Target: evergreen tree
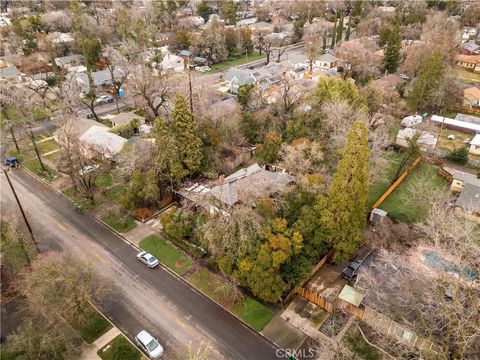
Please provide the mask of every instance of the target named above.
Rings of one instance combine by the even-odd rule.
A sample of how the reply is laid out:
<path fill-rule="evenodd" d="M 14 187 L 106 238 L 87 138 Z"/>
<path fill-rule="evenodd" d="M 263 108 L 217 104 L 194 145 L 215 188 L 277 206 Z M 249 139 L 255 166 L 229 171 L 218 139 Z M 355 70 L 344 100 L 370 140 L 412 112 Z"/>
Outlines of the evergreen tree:
<path fill-rule="evenodd" d="M 332 34 L 332 36 L 330 48 L 333 49 L 335 45 L 335 41 L 337 29 L 337 18 L 336 16 L 333 29 Z"/>
<path fill-rule="evenodd" d="M 225 21 L 230 25 L 235 25 L 236 23 L 236 7 L 235 3 L 231 0 L 230 0 L 223 2 L 222 9 L 222 14 Z"/>
<path fill-rule="evenodd" d="M 206 23 L 209 20 L 209 16 L 213 13 L 213 9 L 210 6 L 208 2 L 209 1 L 203 0 L 197 5 L 197 12 L 198 16 L 202 17 Z"/>
<path fill-rule="evenodd" d="M 346 31 L 345 40 L 348 41 L 349 41 L 350 36 L 351 32 L 351 22 L 349 19 L 348 25 Z"/>
<path fill-rule="evenodd" d="M 397 69 L 400 61 L 400 57 L 401 37 L 399 25 L 397 24 L 391 32 L 388 38 L 385 50 L 384 51 L 384 59 L 383 63 L 385 70 L 389 73 L 394 73 Z"/>
<path fill-rule="evenodd" d="M 323 51 L 325 51 L 327 47 L 327 31 L 325 31 L 324 34 L 323 39 L 323 43 L 322 47 Z"/>
<path fill-rule="evenodd" d="M 293 42 L 295 43 L 301 40 L 303 36 L 304 32 L 304 24 L 305 24 L 304 20 L 300 19 L 293 22 Z"/>
<path fill-rule="evenodd" d="M 342 40 L 343 35 L 343 31 L 344 19 L 343 12 L 340 13 L 339 23 L 337 29 L 337 33 L 336 42 L 337 44 L 341 42 Z"/>
<path fill-rule="evenodd" d="M 366 215 L 368 195 L 369 154 L 367 144 L 367 132 L 366 125 L 362 122 L 356 121 L 348 136 L 346 145 L 340 152 L 341 158 L 339 162 L 329 190 L 327 201 L 324 208 L 320 210 L 322 228 L 326 235 L 326 239 L 335 250 L 334 261 L 338 262 L 349 258 L 356 248 L 363 240 L 363 229 L 366 223 Z"/>
<path fill-rule="evenodd" d="M 427 106 L 431 106 L 435 104 L 435 99 L 436 93 L 439 87 L 444 74 L 443 66 L 443 62 L 439 51 L 434 51 L 427 59 L 423 67 L 419 72 L 419 76 L 414 83 L 413 88 L 408 97 L 408 101 L 410 105 L 417 108 L 421 108 Z"/>
<path fill-rule="evenodd" d="M 197 127 L 185 99 L 182 95 L 178 94 L 176 96 L 174 109 L 172 113 L 172 124 L 181 164 L 188 175 L 192 175 L 196 173 L 200 167 L 203 155 L 202 150 L 202 142 L 197 133 Z"/>

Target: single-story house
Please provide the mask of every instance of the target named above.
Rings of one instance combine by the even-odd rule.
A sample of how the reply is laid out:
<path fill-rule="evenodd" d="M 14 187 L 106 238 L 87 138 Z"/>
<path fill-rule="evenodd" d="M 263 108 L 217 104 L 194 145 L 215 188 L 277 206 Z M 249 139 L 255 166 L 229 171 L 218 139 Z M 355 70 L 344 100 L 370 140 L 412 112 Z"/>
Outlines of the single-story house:
<path fill-rule="evenodd" d="M 61 57 L 55 58 L 54 60 L 56 65 L 62 68 L 69 69 L 72 67 L 75 67 L 84 64 L 84 59 L 83 55 L 79 54 L 74 54 L 76 55 L 72 55 Z"/>
<path fill-rule="evenodd" d="M 182 57 L 169 53 L 168 52 L 163 58 L 161 65 L 164 72 L 169 72 L 174 71 L 172 72 L 180 73 L 184 71 L 185 67 L 184 60 Z"/>
<path fill-rule="evenodd" d="M 477 155 L 480 156 L 480 134 L 476 134 L 470 142 L 469 153 L 473 155 Z"/>
<path fill-rule="evenodd" d="M 407 128 L 399 130 L 396 139 L 396 144 L 404 147 L 408 147 L 408 140 L 414 137 L 418 133 L 420 134 L 417 143 L 420 148 L 425 151 L 432 150 L 435 148 L 437 141 L 437 137 L 433 134 L 415 129 L 407 127 Z"/>
<path fill-rule="evenodd" d="M 475 72 L 480 72 L 480 55 L 461 55 L 461 54 L 456 56 L 456 64 L 461 67 L 468 70 Z"/>
<path fill-rule="evenodd" d="M 75 40 L 71 33 L 54 32 L 48 35 L 47 34 L 47 39 L 56 44 L 65 44 L 74 42 Z"/>
<path fill-rule="evenodd" d="M 231 207 L 237 204 L 242 203 L 254 206 L 256 205 L 255 200 L 263 197 L 267 197 L 277 192 L 284 190 L 286 186 L 292 182 L 293 178 L 283 170 L 268 166 L 269 165 L 260 166 L 256 163 L 246 168 L 243 168 L 232 174 L 226 177 L 221 176 L 217 182 L 211 185 L 194 183 L 177 191 L 177 195 L 200 206 L 210 213 L 214 213 L 221 212 L 218 206 Z M 221 211 L 224 215 L 229 215 L 225 211 Z"/>
<path fill-rule="evenodd" d="M 55 131 L 54 136 L 55 140 L 61 145 L 66 143 L 67 141 L 71 139 L 75 141 L 79 139 L 85 132 L 93 126 L 99 126 L 104 127 L 107 131 L 109 128 L 102 124 L 92 119 L 88 119 L 85 117 L 81 117 L 73 118 L 69 117 L 66 122 Z"/>
<path fill-rule="evenodd" d="M 298 68 L 307 69 L 309 66 L 309 61 L 307 57 L 303 54 L 288 54 L 287 57 L 289 62 L 294 68 Z"/>
<path fill-rule="evenodd" d="M 140 124 L 144 124 L 145 122 L 145 118 L 136 114 L 132 111 L 128 112 L 121 112 L 120 114 L 116 115 L 112 115 L 107 118 L 111 121 L 113 127 L 115 126 L 124 125 L 128 124 L 135 119 L 139 120 Z"/>
<path fill-rule="evenodd" d="M 92 72 L 93 82 L 95 87 L 108 86 L 112 85 L 111 73 L 108 68 L 103 70 L 94 71 Z M 75 77 L 77 82 L 82 89 L 83 94 L 89 92 L 89 82 L 88 77 L 86 72 L 75 72 L 73 76 Z M 123 78 L 123 70 L 115 68 L 114 71 L 115 78 L 119 80 Z"/>
<path fill-rule="evenodd" d="M 238 89 L 241 85 L 256 84 L 257 80 L 252 72 L 245 70 L 230 68 L 224 78 L 229 83 L 228 87 L 231 93 L 236 94 L 238 93 Z"/>
<path fill-rule="evenodd" d="M 111 158 L 120 152 L 127 141 L 127 139 L 115 134 L 109 132 L 109 128 L 101 126 L 93 125 L 79 138 L 82 150 L 87 157 L 95 157 L 99 155 L 105 158 Z"/>
<path fill-rule="evenodd" d="M 193 61 L 196 65 L 203 66 L 207 63 L 207 59 L 199 56 L 197 56 L 193 58 Z"/>
<path fill-rule="evenodd" d="M 463 120 L 457 119 L 459 114 L 458 113 L 455 119 L 444 117 L 438 115 L 434 115 L 431 117 L 431 121 L 438 125 L 442 126 L 442 123 L 444 128 L 448 128 L 468 133 L 475 133 L 480 132 L 480 122 L 473 122 L 470 120 L 465 121 Z M 479 119 L 480 121 L 480 118 L 476 118 Z"/>
<path fill-rule="evenodd" d="M 453 168 L 445 167 L 442 169 L 449 174 L 451 181 L 450 191 L 458 193 L 462 192 L 466 184 L 472 184 L 476 186 L 480 186 L 480 179 L 474 174 L 464 172 Z"/>
<path fill-rule="evenodd" d="M 473 40 L 469 40 L 461 45 L 460 47 L 462 51 L 463 54 L 467 55 L 471 55 L 478 54 L 480 51 L 480 46 L 476 44 L 477 43 Z"/>
<path fill-rule="evenodd" d="M 471 220 L 480 221 L 480 186 L 468 183 L 464 186 L 463 190 L 460 194 L 456 201 L 456 206 L 467 212 L 472 215 Z"/>
<path fill-rule="evenodd" d="M 464 90 L 464 99 L 463 104 L 465 107 L 472 108 L 480 108 L 480 87 L 475 86 L 465 89 Z"/>
<path fill-rule="evenodd" d="M 316 68 L 323 70 L 328 70 L 336 68 L 338 66 L 338 62 L 339 60 L 334 56 L 330 54 L 327 53 L 322 55 L 316 59 L 314 61 L 313 67 Z"/>
<path fill-rule="evenodd" d="M 181 50 L 179 54 L 179 56 L 185 59 L 187 59 L 191 57 L 192 56 L 192 52 L 188 50 Z"/>
<path fill-rule="evenodd" d="M 258 22 L 256 17 L 251 17 L 253 18 L 248 18 L 240 20 L 236 22 L 236 27 L 248 27 Z"/>

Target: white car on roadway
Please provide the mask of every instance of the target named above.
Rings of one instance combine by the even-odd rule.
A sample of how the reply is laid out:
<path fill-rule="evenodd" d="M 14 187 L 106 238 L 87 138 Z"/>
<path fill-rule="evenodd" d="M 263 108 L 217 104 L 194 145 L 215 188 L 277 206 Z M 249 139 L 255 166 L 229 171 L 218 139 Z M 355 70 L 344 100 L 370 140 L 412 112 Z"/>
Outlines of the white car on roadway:
<path fill-rule="evenodd" d="M 160 358 L 163 354 L 164 350 L 161 344 L 151 334 L 144 330 L 135 336 L 135 340 L 138 345 L 151 359 L 155 359 Z"/>
<path fill-rule="evenodd" d="M 404 117 L 401 122 L 401 125 L 404 127 L 411 127 L 422 123 L 423 119 L 424 118 L 420 115 L 413 115 L 405 117 Z"/>
<path fill-rule="evenodd" d="M 151 254 L 147 252 L 144 251 L 137 254 L 137 259 L 146 265 L 150 268 L 153 268 L 159 265 L 159 261 L 156 257 Z"/>

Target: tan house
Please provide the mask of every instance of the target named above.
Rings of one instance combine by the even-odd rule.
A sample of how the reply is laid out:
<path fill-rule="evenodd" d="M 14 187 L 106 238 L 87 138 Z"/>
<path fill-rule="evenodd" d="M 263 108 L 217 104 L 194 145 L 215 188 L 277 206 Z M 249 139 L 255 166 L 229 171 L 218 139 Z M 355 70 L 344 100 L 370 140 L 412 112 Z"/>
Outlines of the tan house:
<path fill-rule="evenodd" d="M 467 70 L 469 70 L 475 72 L 480 72 L 480 55 L 466 55 L 460 54 L 456 56 L 456 64 L 461 67 Z"/>
<path fill-rule="evenodd" d="M 464 90 L 464 95 L 463 106 L 471 108 L 475 107 L 479 107 L 480 109 L 480 88 L 475 86 L 465 89 Z"/>

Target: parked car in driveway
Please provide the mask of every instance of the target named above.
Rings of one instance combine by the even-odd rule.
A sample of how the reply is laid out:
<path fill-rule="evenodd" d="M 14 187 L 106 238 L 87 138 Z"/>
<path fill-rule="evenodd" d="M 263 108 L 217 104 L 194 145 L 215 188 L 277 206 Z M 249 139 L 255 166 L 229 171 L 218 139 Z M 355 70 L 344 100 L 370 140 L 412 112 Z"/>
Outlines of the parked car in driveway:
<path fill-rule="evenodd" d="M 368 260 L 372 258 L 373 254 L 374 253 L 370 250 L 365 248 L 360 253 L 342 272 L 342 276 L 346 279 L 350 281 L 356 280 L 355 279 L 361 266 L 365 264 Z"/>
<path fill-rule="evenodd" d="M 423 119 L 424 118 L 420 115 L 409 115 L 411 116 L 407 116 L 402 119 L 401 124 L 404 127 L 411 127 L 422 123 Z"/>
<path fill-rule="evenodd" d="M 159 261 L 156 257 L 151 254 L 147 252 L 144 251 L 137 254 L 137 259 L 146 265 L 150 268 L 153 268 L 159 265 Z"/>
<path fill-rule="evenodd" d="M 110 95 L 103 95 L 98 98 L 97 98 L 95 102 L 97 105 L 101 104 L 105 104 L 113 102 L 114 98 Z"/>
<path fill-rule="evenodd" d="M 153 359 L 157 359 L 161 357 L 164 353 L 164 349 L 157 339 L 154 338 L 151 334 L 144 330 L 135 336 L 135 340 L 138 346 L 147 354 L 149 358 Z"/>

